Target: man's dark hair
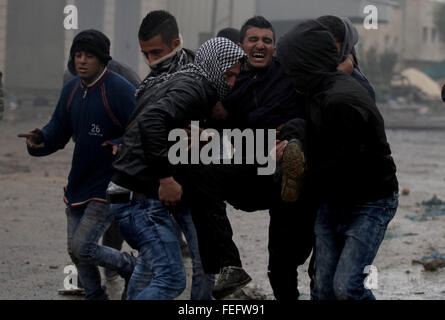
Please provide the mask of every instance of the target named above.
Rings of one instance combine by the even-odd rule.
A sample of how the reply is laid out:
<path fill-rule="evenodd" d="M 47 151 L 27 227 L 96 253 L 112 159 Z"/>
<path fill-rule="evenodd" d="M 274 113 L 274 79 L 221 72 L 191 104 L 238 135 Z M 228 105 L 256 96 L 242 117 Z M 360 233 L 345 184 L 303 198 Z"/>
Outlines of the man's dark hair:
<path fill-rule="evenodd" d="M 217 37 L 224 37 L 230 40 L 236 44 L 238 44 L 240 36 L 240 32 L 238 29 L 227 27 L 229 28 L 224 28 L 219 31 L 216 36 Z"/>
<path fill-rule="evenodd" d="M 243 43 L 247 30 L 253 27 L 264 29 L 269 29 L 271 30 L 273 34 L 273 39 L 275 43 L 275 31 L 272 25 L 267 19 L 262 16 L 254 16 L 246 21 L 243 25 L 240 31 L 240 43 Z"/>
<path fill-rule="evenodd" d="M 156 10 L 148 13 L 143 20 L 140 27 L 138 35 L 139 40 L 143 41 L 147 41 L 160 34 L 164 43 L 169 43 L 174 39 L 179 37 L 179 32 L 177 22 L 174 16 L 168 12 L 163 10 Z"/>
<path fill-rule="evenodd" d="M 342 43 L 344 42 L 345 33 L 346 31 L 344 23 L 340 17 L 330 15 L 326 15 L 318 18 L 316 20 L 324 25 L 332 34 L 335 38 L 336 41 Z"/>

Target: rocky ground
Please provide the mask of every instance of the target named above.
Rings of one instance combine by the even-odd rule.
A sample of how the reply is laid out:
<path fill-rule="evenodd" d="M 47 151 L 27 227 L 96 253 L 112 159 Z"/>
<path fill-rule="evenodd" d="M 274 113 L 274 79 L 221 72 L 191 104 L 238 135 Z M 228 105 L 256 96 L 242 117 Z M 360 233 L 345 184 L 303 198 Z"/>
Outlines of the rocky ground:
<path fill-rule="evenodd" d="M 66 251 L 66 222 L 62 197 L 62 189 L 69 171 L 73 146 L 69 144 L 65 150 L 44 158 L 32 158 L 27 154 L 24 141 L 16 137 L 18 133 L 25 132 L 44 125 L 48 120 L 50 112 L 47 108 L 28 107 L 6 113 L 0 124 L 0 234 L 0 299 L 38 299 L 47 300 L 80 298 L 58 295 L 57 290 L 63 288 L 64 268 L 72 263 Z M 435 195 L 445 201 L 445 130 L 387 130 L 397 166 L 400 188 L 405 190 L 406 195 L 401 195 L 398 213 L 390 224 L 387 233 L 374 264 L 378 271 L 378 288 L 373 290 L 378 299 L 445 299 L 445 270 L 438 259 L 426 270 L 423 264 L 412 262 L 435 253 L 445 255 L 445 216 L 439 214 L 421 219 L 426 209 L 420 202 L 431 199 Z M 267 252 L 268 212 L 247 213 L 230 209 L 229 214 L 245 268 L 254 280 L 236 298 L 274 299 L 266 276 Z M 300 267 L 300 289 L 305 299 L 309 293 L 309 283 L 306 264 Z M 107 283 L 113 300 L 120 297 L 122 280 Z M 189 292 L 185 292 L 180 299 L 187 299 Z M 190 262 L 187 258 L 186 263 L 190 274 Z"/>

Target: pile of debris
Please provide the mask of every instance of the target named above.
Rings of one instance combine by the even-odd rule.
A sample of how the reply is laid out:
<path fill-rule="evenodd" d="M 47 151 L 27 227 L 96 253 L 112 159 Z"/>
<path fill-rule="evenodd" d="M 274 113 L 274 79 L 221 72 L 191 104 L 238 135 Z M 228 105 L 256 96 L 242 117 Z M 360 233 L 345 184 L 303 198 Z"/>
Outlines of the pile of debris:
<path fill-rule="evenodd" d="M 423 257 L 419 259 L 416 259 L 412 260 L 412 264 L 421 264 L 423 265 L 425 270 L 428 271 L 436 271 L 440 268 L 445 267 L 445 255 L 442 255 L 437 252 L 433 254 L 432 255 Z"/>
<path fill-rule="evenodd" d="M 445 202 L 440 199 L 435 195 L 429 200 L 423 201 L 421 203 L 425 208 L 425 212 L 423 215 L 417 216 L 405 216 L 408 218 L 414 221 L 424 221 L 428 219 L 430 217 L 435 217 L 445 215 Z"/>

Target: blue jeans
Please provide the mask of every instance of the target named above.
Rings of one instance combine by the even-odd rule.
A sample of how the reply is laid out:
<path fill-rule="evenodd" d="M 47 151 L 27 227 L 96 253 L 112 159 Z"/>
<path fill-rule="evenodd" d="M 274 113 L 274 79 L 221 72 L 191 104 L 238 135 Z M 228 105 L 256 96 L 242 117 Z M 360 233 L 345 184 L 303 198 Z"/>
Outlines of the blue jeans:
<path fill-rule="evenodd" d="M 109 247 L 98 245 L 98 241 L 111 224 L 114 218 L 107 204 L 95 202 L 89 202 L 88 204 L 80 207 L 66 207 L 67 225 L 68 252 L 73 262 L 76 266 L 80 280 L 85 290 L 85 297 L 87 300 L 94 299 L 107 299 L 106 294 L 101 286 L 101 278 L 98 265 L 115 271 L 124 278 L 129 278 L 133 272 L 134 266 L 134 258 L 126 253 L 121 253 L 117 250 Z"/>
<path fill-rule="evenodd" d="M 384 236 L 388 224 L 395 215 L 398 205 L 398 194 L 391 197 L 351 207 L 341 207 L 324 204 L 320 207 L 315 224 L 316 243 L 315 248 L 315 272 L 314 287 L 311 293 L 313 300 L 344 300 L 348 299 L 355 300 L 374 300 L 375 298 L 371 290 L 365 288 L 364 281 L 367 276 L 364 272 L 365 267 L 372 264 Z"/>
<path fill-rule="evenodd" d="M 128 299 L 148 300 L 167 299 L 173 299 L 180 295 L 185 288 L 185 271 L 177 235 L 169 210 L 159 200 L 149 199 L 135 201 L 124 204 L 113 204 L 112 209 L 119 224 L 120 231 L 127 243 L 139 252 L 135 270 L 129 284 L 127 294 Z M 178 218 L 178 222 L 186 236 L 191 254 L 195 258 L 194 269 L 197 273 L 193 278 L 199 280 L 199 284 L 193 285 L 196 289 L 192 295 L 204 299 L 210 297 L 213 286 L 213 280 L 203 273 L 196 242 L 196 235 L 189 211 L 185 210 L 174 213 Z"/>
<path fill-rule="evenodd" d="M 173 216 L 180 227 L 186 239 L 187 244 L 192 262 L 192 277 L 191 300 L 212 300 L 212 292 L 215 282 L 215 275 L 211 274 L 206 274 L 204 271 L 199 251 L 197 235 L 190 210 L 186 209 L 176 210 L 172 211 Z"/>

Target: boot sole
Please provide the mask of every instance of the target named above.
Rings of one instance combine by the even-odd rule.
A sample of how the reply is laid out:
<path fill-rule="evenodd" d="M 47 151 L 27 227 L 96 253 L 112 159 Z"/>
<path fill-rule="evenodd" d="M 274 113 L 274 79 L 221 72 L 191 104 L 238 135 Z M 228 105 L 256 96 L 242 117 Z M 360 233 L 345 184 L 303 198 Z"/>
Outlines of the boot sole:
<path fill-rule="evenodd" d="M 246 286 L 252 280 L 250 276 L 246 279 L 246 280 L 237 285 L 237 286 L 225 289 L 226 290 L 218 291 L 213 291 L 212 294 L 214 298 L 218 300 L 222 299 L 227 296 L 233 293 Z"/>
<path fill-rule="evenodd" d="M 298 200 L 301 189 L 304 176 L 305 172 L 305 158 L 304 154 L 299 146 L 296 142 L 290 142 L 286 147 L 283 154 L 282 171 L 282 182 L 281 197 L 284 202 L 294 202 Z"/>
<path fill-rule="evenodd" d="M 83 289 L 59 289 L 58 292 L 59 295 L 77 296 L 84 296 L 85 294 L 85 290 Z"/>

